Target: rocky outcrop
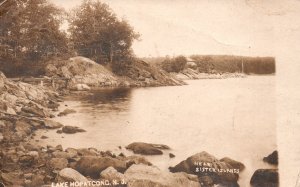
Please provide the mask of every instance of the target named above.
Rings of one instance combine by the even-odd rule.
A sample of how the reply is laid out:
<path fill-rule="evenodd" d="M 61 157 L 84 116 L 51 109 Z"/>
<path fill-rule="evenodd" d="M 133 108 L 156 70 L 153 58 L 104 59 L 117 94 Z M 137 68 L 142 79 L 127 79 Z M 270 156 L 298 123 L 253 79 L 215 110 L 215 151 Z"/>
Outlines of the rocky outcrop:
<path fill-rule="evenodd" d="M 100 173 L 107 168 L 111 166 L 120 172 L 124 172 L 126 169 L 126 162 L 123 161 L 115 158 L 109 157 L 101 157 L 92 156 L 88 157 L 83 157 L 77 162 L 76 166 L 76 170 L 86 176 L 89 176 L 96 179 L 99 178 Z"/>
<path fill-rule="evenodd" d="M 236 164 L 236 161 L 230 159 L 229 163 L 223 162 L 206 152 L 201 152 L 192 156 L 181 162 L 174 167 L 169 168 L 171 172 L 184 172 L 197 175 L 202 186 L 212 186 L 216 184 L 221 184 L 224 186 L 228 186 L 232 187 L 234 186 L 238 186 L 237 181 L 239 177 L 238 173 L 239 173 L 240 164 Z M 235 168 L 229 164 L 233 163 L 239 167 Z M 229 159 L 225 159 L 227 162 Z"/>
<path fill-rule="evenodd" d="M 90 87 L 100 87 L 105 86 L 116 85 L 116 78 L 111 71 L 108 70 L 103 66 L 87 58 L 78 56 L 79 57 L 75 57 L 68 59 L 70 60 L 54 61 L 48 62 L 46 69 L 46 75 L 52 77 L 61 77 L 69 79 L 68 86 L 71 89 L 78 90 L 87 89 Z"/>
<path fill-rule="evenodd" d="M 250 183 L 253 187 L 278 187 L 279 185 L 279 175 L 277 169 L 259 169 L 258 171 L 257 169 L 251 178 Z"/>
<path fill-rule="evenodd" d="M 165 86 L 169 85 L 172 86 L 179 85 L 183 85 L 187 84 L 185 83 L 179 79 L 158 67 L 141 60 L 135 60 L 126 70 L 124 75 L 130 79 L 126 79 L 130 84 L 132 86 Z"/>
<path fill-rule="evenodd" d="M 154 186 L 159 187 L 181 187 L 185 186 L 192 187 L 200 187 L 200 185 L 197 176 L 184 173 L 171 173 L 166 171 L 162 171 L 157 168 L 153 166 L 137 165 L 132 165 L 124 174 L 127 184 L 128 187 Z"/>
<path fill-rule="evenodd" d="M 161 155 L 163 154 L 162 150 L 164 150 L 171 149 L 167 146 L 162 144 L 154 144 L 139 142 L 135 142 L 130 144 L 125 148 L 131 150 L 136 154 L 149 155 Z"/>
<path fill-rule="evenodd" d="M 269 164 L 278 165 L 278 153 L 279 152 L 275 151 L 273 152 L 269 155 L 268 156 L 263 158 L 263 161 L 269 163 Z"/>
<path fill-rule="evenodd" d="M 0 97 L 0 111 L 8 114 L 17 115 L 15 114 L 31 117 L 42 117 L 40 118 L 49 117 L 52 115 L 51 111 L 47 106 L 51 105 L 55 107 L 53 109 L 57 108 L 57 104 L 55 108 L 56 101 L 58 97 L 58 94 L 48 89 L 41 86 L 34 86 L 26 83 L 20 82 L 14 82 L 6 79 L 4 75 L 0 72 L 0 82 L 1 86 Z"/>
<path fill-rule="evenodd" d="M 143 61 L 136 60 L 129 66 L 125 68 L 122 76 L 119 76 L 110 71 L 109 69 L 87 58 L 78 56 L 68 59 L 70 60 L 54 61 L 49 62 L 45 70 L 47 76 L 52 77 L 59 77 L 68 79 L 68 88 L 72 90 L 89 90 L 94 87 L 127 87 L 150 86 L 182 85 L 185 84 L 184 82 L 171 75 L 159 68 L 151 65 Z"/>

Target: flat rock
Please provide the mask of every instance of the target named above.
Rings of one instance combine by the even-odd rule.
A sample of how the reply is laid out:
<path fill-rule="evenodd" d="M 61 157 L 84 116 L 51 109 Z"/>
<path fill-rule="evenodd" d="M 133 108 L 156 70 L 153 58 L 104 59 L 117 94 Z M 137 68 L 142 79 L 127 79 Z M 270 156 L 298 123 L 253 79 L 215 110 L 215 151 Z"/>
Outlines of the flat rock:
<path fill-rule="evenodd" d="M 58 174 L 57 181 L 60 182 L 86 182 L 89 180 L 77 171 L 71 168 L 65 168 L 61 170 Z"/>
<path fill-rule="evenodd" d="M 49 129 L 55 129 L 63 127 L 63 125 L 61 123 L 50 120 L 45 120 L 44 122 L 44 126 Z"/>
<path fill-rule="evenodd" d="M 136 154 L 149 155 L 161 155 L 164 153 L 161 150 L 171 149 L 167 146 L 162 144 L 154 144 L 138 142 L 135 142 L 130 144 L 125 148 L 131 150 Z"/>
<path fill-rule="evenodd" d="M 279 185 L 279 177 L 278 170 L 276 169 L 259 169 L 257 170 L 256 170 L 251 178 L 250 183 L 252 186 L 253 187 L 278 187 Z"/>

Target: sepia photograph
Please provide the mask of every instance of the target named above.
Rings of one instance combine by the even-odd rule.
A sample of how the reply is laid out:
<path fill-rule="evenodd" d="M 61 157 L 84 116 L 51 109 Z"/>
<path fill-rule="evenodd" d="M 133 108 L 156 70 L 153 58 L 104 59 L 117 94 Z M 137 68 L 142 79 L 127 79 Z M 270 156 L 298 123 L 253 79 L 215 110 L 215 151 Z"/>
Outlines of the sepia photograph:
<path fill-rule="evenodd" d="M 109 0 L 0 0 L 0 187 L 97 187 L 101 186 L 124 187 L 300 187 L 299 146 L 293 146 L 293 138 L 298 137 L 296 120 L 300 114 L 296 107 L 300 102 L 294 102 L 300 90 L 280 77 L 293 76 L 282 67 L 281 61 L 294 62 L 286 46 L 299 50 L 295 44 L 300 38 L 297 34 L 300 25 L 293 22 L 300 14 L 300 0 L 279 1 L 261 0 Z M 300 70 L 298 65 L 290 67 L 291 72 Z M 295 97 L 282 98 L 291 92 Z M 288 150 L 295 150 L 297 154 L 289 154 Z M 283 100 L 286 107 L 281 108 Z"/>

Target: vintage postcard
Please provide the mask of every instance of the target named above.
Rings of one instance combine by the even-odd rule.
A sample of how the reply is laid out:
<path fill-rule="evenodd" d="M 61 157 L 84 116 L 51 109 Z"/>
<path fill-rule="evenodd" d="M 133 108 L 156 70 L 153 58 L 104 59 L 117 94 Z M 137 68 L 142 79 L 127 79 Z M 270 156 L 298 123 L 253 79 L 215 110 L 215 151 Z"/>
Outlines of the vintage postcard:
<path fill-rule="evenodd" d="M 188 0 L 0 0 L 0 187 L 40 187 L 90 187 L 94 186 L 165 187 L 300 187 L 299 149 L 293 143 L 297 137 L 298 105 L 296 101 L 300 89 L 285 79 L 297 74 L 298 65 L 288 66 L 281 62 L 292 62 L 296 64 L 297 45 L 300 21 L 300 1 L 294 0 L 281 1 L 257 0 Z M 297 152 L 293 155 L 290 150 Z"/>

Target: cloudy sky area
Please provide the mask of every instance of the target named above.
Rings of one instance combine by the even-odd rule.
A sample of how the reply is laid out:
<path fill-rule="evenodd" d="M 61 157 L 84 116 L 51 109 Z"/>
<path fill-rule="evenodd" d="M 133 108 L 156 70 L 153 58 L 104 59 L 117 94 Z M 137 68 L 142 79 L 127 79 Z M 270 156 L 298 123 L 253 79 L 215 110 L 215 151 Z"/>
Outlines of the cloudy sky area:
<path fill-rule="evenodd" d="M 189 0 L 187 1 L 181 0 L 102 0 L 111 7 L 120 18 L 126 18 L 129 22 L 141 35 L 141 40 L 134 43 L 133 48 L 137 56 L 153 56 L 202 54 L 228 54 L 256 56 L 273 56 L 275 52 L 274 45 L 275 36 L 278 31 L 277 24 L 284 24 L 286 20 L 295 19 L 295 16 L 299 17 L 300 1 L 295 0 L 291 1 L 275 0 L 226 0 L 222 1 L 204 0 Z M 50 0 L 54 3 L 68 10 L 81 4 L 81 0 Z"/>

